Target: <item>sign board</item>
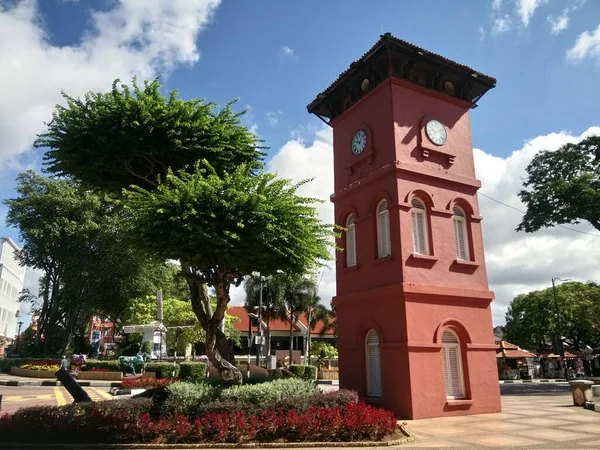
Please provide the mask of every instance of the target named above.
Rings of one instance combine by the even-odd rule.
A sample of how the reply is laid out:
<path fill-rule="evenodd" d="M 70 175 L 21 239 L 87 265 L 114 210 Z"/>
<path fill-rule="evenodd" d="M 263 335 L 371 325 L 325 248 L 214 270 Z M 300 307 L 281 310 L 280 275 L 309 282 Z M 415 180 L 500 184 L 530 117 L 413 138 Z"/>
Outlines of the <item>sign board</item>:
<path fill-rule="evenodd" d="M 258 345 L 264 345 L 266 341 L 264 336 L 256 336 L 255 339 L 255 344 Z"/>

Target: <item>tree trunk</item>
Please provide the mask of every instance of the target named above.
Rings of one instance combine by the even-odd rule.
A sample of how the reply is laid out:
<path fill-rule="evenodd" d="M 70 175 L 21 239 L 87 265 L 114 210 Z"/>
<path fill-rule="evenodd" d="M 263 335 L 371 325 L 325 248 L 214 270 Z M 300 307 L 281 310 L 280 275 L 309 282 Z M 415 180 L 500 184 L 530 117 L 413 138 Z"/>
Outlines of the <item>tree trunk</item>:
<path fill-rule="evenodd" d="M 213 366 L 217 369 L 224 380 L 241 383 L 242 375 L 236 366 L 233 352 L 223 332 L 219 329 L 219 325 L 223 319 L 230 299 L 229 290 L 230 282 L 222 281 L 215 286 L 217 297 L 217 308 L 212 312 L 207 286 L 199 280 L 193 267 L 182 260 L 181 266 L 190 290 L 190 295 L 192 308 L 206 334 L 206 353 Z"/>
<path fill-rule="evenodd" d="M 294 317 L 292 308 L 290 308 L 290 319 L 289 340 L 289 361 L 290 365 L 293 364 L 293 325 Z"/>
<path fill-rule="evenodd" d="M 305 348 L 305 364 L 310 364 L 310 356 L 311 334 L 311 324 L 312 308 L 308 308 L 307 321 L 307 334 Z"/>

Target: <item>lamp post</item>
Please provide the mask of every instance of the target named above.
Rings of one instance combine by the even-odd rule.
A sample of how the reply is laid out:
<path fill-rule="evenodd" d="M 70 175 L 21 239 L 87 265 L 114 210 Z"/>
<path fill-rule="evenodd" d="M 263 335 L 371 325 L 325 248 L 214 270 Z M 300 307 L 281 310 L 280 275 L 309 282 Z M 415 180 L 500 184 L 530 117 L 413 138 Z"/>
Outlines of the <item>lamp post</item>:
<path fill-rule="evenodd" d="M 563 282 L 570 281 L 570 279 L 562 279 L 558 277 L 552 277 L 552 284 L 553 294 L 557 319 L 557 328 L 556 344 L 558 353 L 559 353 L 561 364 L 563 368 L 565 376 L 565 380 L 569 378 L 565 363 L 564 354 L 564 348 L 562 340 L 562 329 L 560 311 L 558 303 L 557 293 L 556 288 L 555 281 L 561 281 Z"/>
<path fill-rule="evenodd" d="M 262 311 L 264 307 L 263 304 L 263 277 L 259 271 L 259 302 L 258 308 L 257 316 L 258 322 L 257 327 L 258 325 L 258 332 L 259 338 L 258 336 L 257 351 L 257 366 L 260 367 L 262 354 L 263 342 L 262 316 Z"/>
<path fill-rule="evenodd" d="M 16 346 L 15 344 L 16 353 L 19 354 L 19 343 L 21 331 L 21 326 L 22 328 L 23 322 L 20 320 L 17 323 L 19 327 L 18 326 L 18 331 L 16 339 Z M 20 310 L 17 310 L 16 314 L 15 312 L 15 318 L 20 319 L 20 314 Z"/>
<path fill-rule="evenodd" d="M 248 313 L 249 319 L 248 332 L 248 336 L 247 340 L 248 344 L 248 349 L 247 370 L 247 377 L 249 380 L 250 374 L 251 352 L 251 347 L 253 338 L 252 333 L 252 319 L 258 318 L 257 314 L 252 313 Z"/>

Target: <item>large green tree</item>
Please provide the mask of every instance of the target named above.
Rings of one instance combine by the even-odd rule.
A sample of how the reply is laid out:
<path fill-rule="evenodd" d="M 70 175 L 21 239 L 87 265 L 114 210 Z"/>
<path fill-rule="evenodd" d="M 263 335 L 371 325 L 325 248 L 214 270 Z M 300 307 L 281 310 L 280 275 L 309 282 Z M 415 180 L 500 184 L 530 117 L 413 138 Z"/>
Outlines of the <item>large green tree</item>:
<path fill-rule="evenodd" d="M 192 308 L 206 332 L 206 349 L 208 357 L 225 379 L 241 380 L 241 374 L 232 363 L 233 356 L 219 327 L 229 303 L 231 286 L 240 284 L 246 276 L 258 271 L 268 276 L 281 271 L 298 277 L 315 269 L 320 262 L 331 258 L 329 250 L 334 232 L 333 228 L 322 223 L 317 216 L 314 199 L 298 196 L 297 189 L 301 186 L 267 173 L 258 173 L 251 177 L 251 166 L 242 165 L 230 173 L 220 175 L 205 162 L 196 165 L 193 171 L 169 172 L 163 182 L 154 191 L 136 187 L 125 193 L 125 204 L 131 217 L 133 234 L 159 257 L 179 260 L 190 287 Z M 216 307 L 211 306 L 208 285 L 214 289 L 217 300 Z M 286 300 L 296 300 L 286 294 Z"/>
<path fill-rule="evenodd" d="M 162 263 L 151 262 L 143 253 L 134 250 L 128 245 L 120 217 L 115 213 L 113 203 L 106 197 L 81 189 L 77 183 L 69 180 L 47 178 L 29 171 L 19 175 L 17 179 L 17 197 L 4 202 L 8 207 L 7 224 L 17 228 L 24 247 L 19 255 L 21 263 L 44 272 L 40 280 L 39 297 L 26 293 L 22 296 L 22 300 L 31 302 L 40 315 L 36 346 L 38 353 L 53 354 L 62 353 L 69 343 L 74 330 L 86 323 L 92 313 L 102 312 L 114 318 L 130 298 L 153 291 L 154 287 L 146 274 Z"/>
<path fill-rule="evenodd" d="M 156 187 L 170 169 L 176 172 L 185 167 L 192 166 L 200 159 L 207 159 L 219 174 L 246 163 L 257 170 L 263 155 L 256 136 L 240 124 L 240 114 L 232 110 L 232 102 L 221 109 L 214 103 L 201 100 L 181 100 L 173 90 L 167 98 L 161 94 L 159 80 L 147 82 L 141 88 L 134 80 L 132 89 L 116 80 L 108 93 L 88 93 L 80 100 L 63 93 L 67 106 L 57 105 L 46 133 L 38 136 L 34 146 L 46 149 L 44 161 L 49 172 L 57 175 L 71 177 L 92 188 L 121 194 L 122 189 L 135 185 L 149 189 Z"/>
<path fill-rule="evenodd" d="M 600 286 L 592 283 L 568 282 L 557 286 L 555 292 L 550 288 L 519 295 L 511 302 L 506 316 L 505 339 L 524 348 L 539 351 L 554 343 L 558 335 L 572 343 L 574 350 L 578 351 L 583 349 L 586 345 L 594 346 L 600 337 L 600 324 L 595 315 L 600 311 Z"/>
<path fill-rule="evenodd" d="M 600 232 L 600 136 L 591 136 L 575 144 L 567 144 L 555 151 L 543 151 L 537 154 L 526 168 L 527 176 L 523 184 L 524 189 L 519 192 L 520 199 L 526 205 L 527 210 L 517 230 L 529 232 L 534 232 L 545 227 L 550 227 L 560 224 L 575 224 L 585 220 Z"/>

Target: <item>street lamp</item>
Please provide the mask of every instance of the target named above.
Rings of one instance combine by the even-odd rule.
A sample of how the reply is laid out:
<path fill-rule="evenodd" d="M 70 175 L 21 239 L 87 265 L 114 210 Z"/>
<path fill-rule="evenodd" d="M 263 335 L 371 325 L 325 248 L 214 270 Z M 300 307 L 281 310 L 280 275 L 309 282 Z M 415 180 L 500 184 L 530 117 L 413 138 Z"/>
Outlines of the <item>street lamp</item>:
<path fill-rule="evenodd" d="M 558 277 L 552 277 L 552 284 L 553 294 L 557 319 L 557 331 L 556 344 L 558 353 L 559 353 L 561 364 L 565 373 L 565 379 L 568 379 L 568 372 L 566 368 L 564 357 L 564 348 L 562 340 L 562 329 L 560 311 L 558 303 L 555 281 L 560 281 L 564 282 L 571 281 L 570 279 L 562 279 Z"/>
<path fill-rule="evenodd" d="M 259 316 L 253 313 L 248 313 L 249 319 L 248 332 L 248 336 L 247 340 L 248 344 L 248 349 L 247 370 L 247 377 L 249 380 L 250 374 L 251 352 L 252 337 L 252 319 L 257 319 L 258 317 Z"/>
<path fill-rule="evenodd" d="M 16 353 L 19 354 L 19 341 L 21 332 L 21 328 L 23 324 L 24 323 L 20 320 L 17 322 L 19 326 L 16 341 Z M 19 319 L 20 317 L 20 310 L 17 310 L 15 314 L 15 318 Z"/>

